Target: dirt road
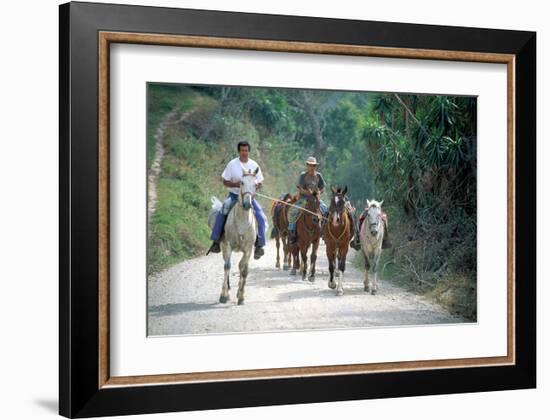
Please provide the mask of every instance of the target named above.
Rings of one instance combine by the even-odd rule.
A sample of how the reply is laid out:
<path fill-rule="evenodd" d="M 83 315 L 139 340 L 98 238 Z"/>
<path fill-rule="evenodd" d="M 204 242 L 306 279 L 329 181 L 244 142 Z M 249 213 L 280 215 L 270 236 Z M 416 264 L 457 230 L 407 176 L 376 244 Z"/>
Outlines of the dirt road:
<path fill-rule="evenodd" d="M 241 306 L 236 305 L 236 294 L 238 282 L 238 264 L 241 254 L 234 254 L 232 263 L 231 300 L 225 304 L 218 303 L 223 277 L 223 262 L 220 254 L 205 256 L 183 262 L 148 279 L 148 335 L 171 335 L 296 330 L 451 323 L 466 322 L 461 318 L 450 314 L 440 306 L 383 280 L 379 282 L 378 294 L 374 296 L 363 291 L 363 272 L 347 264 L 343 296 L 336 296 L 336 292 L 328 288 L 328 266 L 324 245 L 319 246 L 316 279 L 314 283 L 301 280 L 301 276 L 290 276 L 288 271 L 275 268 L 275 244 L 272 240 L 267 244 L 265 256 L 258 260 L 250 259 L 249 274 L 245 291 L 245 304 Z"/>

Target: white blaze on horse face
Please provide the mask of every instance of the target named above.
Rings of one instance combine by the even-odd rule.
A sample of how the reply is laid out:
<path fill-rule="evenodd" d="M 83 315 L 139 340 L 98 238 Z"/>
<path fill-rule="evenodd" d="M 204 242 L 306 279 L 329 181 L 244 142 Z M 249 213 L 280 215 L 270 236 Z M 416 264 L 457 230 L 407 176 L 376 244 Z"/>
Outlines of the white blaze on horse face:
<path fill-rule="evenodd" d="M 379 229 L 380 217 L 381 209 L 375 205 L 373 205 L 368 209 L 367 213 L 367 217 L 371 234 L 376 235 L 377 235 Z"/>
<path fill-rule="evenodd" d="M 243 206 L 247 209 L 251 208 L 252 203 L 252 199 L 255 193 L 256 189 L 256 178 L 251 173 L 247 174 L 243 172 L 243 176 L 241 180 L 240 191 L 241 199 Z"/>

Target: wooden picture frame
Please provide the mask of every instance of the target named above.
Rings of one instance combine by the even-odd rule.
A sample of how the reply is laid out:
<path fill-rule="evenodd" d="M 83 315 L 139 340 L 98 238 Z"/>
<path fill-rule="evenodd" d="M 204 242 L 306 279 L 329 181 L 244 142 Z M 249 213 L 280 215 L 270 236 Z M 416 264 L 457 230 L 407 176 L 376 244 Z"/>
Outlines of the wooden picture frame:
<path fill-rule="evenodd" d="M 85 3 L 60 5 L 60 386 L 60 414 L 69 417 L 83 417 L 376 398 L 528 388 L 534 387 L 536 374 L 535 223 L 535 79 L 536 35 L 531 32 L 344 20 Z M 508 132 L 508 227 L 508 349 L 507 356 L 465 359 L 276 369 L 125 377 L 110 377 L 109 369 L 109 48 L 112 43 L 121 43 L 267 51 L 497 63 L 507 64 Z"/>

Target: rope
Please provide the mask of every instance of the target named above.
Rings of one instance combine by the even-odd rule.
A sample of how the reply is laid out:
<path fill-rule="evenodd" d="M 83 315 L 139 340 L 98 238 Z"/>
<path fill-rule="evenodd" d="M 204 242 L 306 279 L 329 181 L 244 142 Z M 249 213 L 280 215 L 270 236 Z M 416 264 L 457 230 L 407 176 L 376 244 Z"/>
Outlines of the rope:
<path fill-rule="evenodd" d="M 278 199 L 257 192 L 254 194 L 272 201 L 296 208 L 302 211 L 304 211 L 320 218 L 324 220 L 328 221 L 328 218 L 325 217 L 320 214 L 311 211 L 307 209 Z"/>

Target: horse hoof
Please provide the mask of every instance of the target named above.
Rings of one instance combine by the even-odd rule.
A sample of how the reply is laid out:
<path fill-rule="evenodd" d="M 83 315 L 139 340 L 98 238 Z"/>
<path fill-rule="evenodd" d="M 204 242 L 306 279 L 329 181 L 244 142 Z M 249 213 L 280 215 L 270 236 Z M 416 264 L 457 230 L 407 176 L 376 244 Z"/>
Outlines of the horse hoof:
<path fill-rule="evenodd" d="M 219 302 L 222 303 L 227 303 L 228 299 L 228 297 L 226 297 L 222 295 L 221 297 L 220 295 Z"/>
<path fill-rule="evenodd" d="M 284 271 L 288 271 L 289 270 L 289 266 L 285 265 L 283 265 L 283 269 Z"/>
<path fill-rule="evenodd" d="M 371 290 L 371 295 L 376 295 L 377 294 L 377 290 L 373 290 L 375 289 Z"/>
<path fill-rule="evenodd" d="M 370 287 L 366 286 L 364 287 L 364 291 L 368 293 L 369 292 L 369 288 Z"/>
<path fill-rule="evenodd" d="M 338 296 L 342 296 L 344 294 L 343 290 L 337 290 L 336 295 Z"/>
<path fill-rule="evenodd" d="M 244 299 L 239 299 L 238 302 L 239 307 L 240 306 L 244 304 Z"/>
<path fill-rule="evenodd" d="M 278 263 L 276 263 L 275 268 L 279 269 L 280 268 L 280 264 Z"/>
<path fill-rule="evenodd" d="M 310 276 L 309 279 L 309 280 L 312 284 L 315 280 L 315 277 L 314 276 Z"/>
<path fill-rule="evenodd" d="M 290 275 L 296 275 L 297 273 L 295 269 L 293 269 L 290 271 Z"/>
<path fill-rule="evenodd" d="M 336 287 L 336 283 L 332 282 L 329 281 L 328 283 L 328 287 L 331 289 L 335 289 Z"/>

